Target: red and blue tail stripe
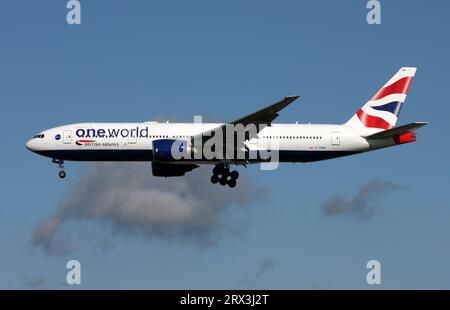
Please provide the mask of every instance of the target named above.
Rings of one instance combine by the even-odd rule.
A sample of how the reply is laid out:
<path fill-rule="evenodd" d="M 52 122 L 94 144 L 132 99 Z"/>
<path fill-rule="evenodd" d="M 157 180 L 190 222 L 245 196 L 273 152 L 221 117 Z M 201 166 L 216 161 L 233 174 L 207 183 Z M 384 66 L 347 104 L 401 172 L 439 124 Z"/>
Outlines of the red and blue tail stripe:
<path fill-rule="evenodd" d="M 370 115 L 362 110 L 361 108 L 357 113 L 359 120 L 363 123 L 365 127 L 374 128 L 391 129 L 393 126 L 382 118 L 375 116 Z"/>
<path fill-rule="evenodd" d="M 392 102 L 378 106 L 372 106 L 372 108 L 376 110 L 389 112 L 394 114 L 394 115 L 398 117 L 398 115 L 400 112 L 402 106 L 402 102 L 398 101 L 393 101 L 395 102 Z"/>
<path fill-rule="evenodd" d="M 408 77 L 406 77 L 402 78 L 388 86 L 384 87 L 378 91 L 372 99 L 371 98 L 372 101 L 384 98 L 385 97 L 392 94 L 407 94 L 413 80 L 412 76 Z"/>

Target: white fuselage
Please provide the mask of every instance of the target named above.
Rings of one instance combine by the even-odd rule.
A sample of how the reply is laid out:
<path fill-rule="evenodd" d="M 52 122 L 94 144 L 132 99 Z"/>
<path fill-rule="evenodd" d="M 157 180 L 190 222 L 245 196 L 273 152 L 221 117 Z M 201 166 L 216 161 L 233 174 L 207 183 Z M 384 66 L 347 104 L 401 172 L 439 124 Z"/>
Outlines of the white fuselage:
<path fill-rule="evenodd" d="M 52 158 L 62 160 L 89 161 L 153 161 L 153 141 L 160 139 L 170 139 L 190 141 L 191 137 L 216 128 L 223 124 L 215 123 L 165 123 L 145 122 L 143 123 L 83 123 L 67 125 L 45 130 L 27 143 L 27 148 L 39 154 Z M 393 138 L 371 141 L 366 140 L 366 136 L 380 131 L 380 129 L 374 129 L 341 125 L 287 124 L 273 124 L 261 130 L 256 137 L 245 142 L 247 150 L 266 150 L 279 152 L 279 162 L 307 162 L 328 159 L 367 151 L 395 145 Z M 219 162 L 240 163 L 251 163 L 247 160 L 191 158 L 188 163 L 215 163 Z M 257 159 L 250 162 L 259 162 Z"/>

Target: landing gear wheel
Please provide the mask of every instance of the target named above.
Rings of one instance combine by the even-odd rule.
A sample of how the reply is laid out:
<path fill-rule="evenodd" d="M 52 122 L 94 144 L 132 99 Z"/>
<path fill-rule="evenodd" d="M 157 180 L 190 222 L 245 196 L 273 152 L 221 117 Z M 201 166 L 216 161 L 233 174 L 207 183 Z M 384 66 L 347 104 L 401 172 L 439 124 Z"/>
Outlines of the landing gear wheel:
<path fill-rule="evenodd" d="M 222 170 L 219 166 L 215 166 L 213 169 L 213 173 L 214 175 L 218 175 L 221 174 L 221 170 Z"/>
<path fill-rule="evenodd" d="M 224 177 L 228 177 L 230 174 L 229 168 L 226 168 L 222 171 L 221 172 L 222 176 Z"/>
<path fill-rule="evenodd" d="M 213 174 L 211 177 L 211 183 L 216 184 L 219 182 L 219 178 L 217 174 Z"/>
<path fill-rule="evenodd" d="M 228 185 L 230 188 L 234 188 L 236 185 L 236 181 L 234 178 L 228 181 Z"/>
<path fill-rule="evenodd" d="M 215 166 L 212 170 L 213 174 L 211 177 L 211 183 L 215 184 L 218 183 L 224 186 L 228 184 L 229 188 L 233 188 L 235 187 L 237 182 L 236 181 L 239 177 L 239 172 L 235 170 L 231 171 L 230 170 L 230 166 L 227 164 L 219 163 L 215 165 Z"/>
<path fill-rule="evenodd" d="M 66 177 L 66 174 L 64 168 L 64 160 L 53 158 L 51 162 L 58 165 L 59 171 L 58 176 L 62 179 Z"/>
<path fill-rule="evenodd" d="M 223 186 L 227 184 L 228 182 L 228 181 L 227 177 L 223 176 L 222 176 L 219 181 L 219 183 Z"/>

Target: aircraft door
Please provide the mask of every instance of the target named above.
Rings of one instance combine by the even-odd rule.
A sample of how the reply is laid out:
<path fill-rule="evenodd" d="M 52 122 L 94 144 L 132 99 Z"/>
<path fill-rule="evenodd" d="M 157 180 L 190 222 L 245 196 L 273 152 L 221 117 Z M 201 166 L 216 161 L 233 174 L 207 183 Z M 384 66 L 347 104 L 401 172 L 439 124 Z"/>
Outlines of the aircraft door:
<path fill-rule="evenodd" d="M 331 137 L 331 145 L 334 146 L 339 146 L 340 144 L 340 133 L 338 132 L 332 132 Z"/>
<path fill-rule="evenodd" d="M 137 138 L 135 134 L 130 134 L 128 137 L 128 143 L 131 144 L 136 144 L 137 142 Z"/>
<path fill-rule="evenodd" d="M 71 130 L 65 130 L 63 134 L 63 143 L 66 144 L 71 144 L 72 140 L 72 134 Z"/>

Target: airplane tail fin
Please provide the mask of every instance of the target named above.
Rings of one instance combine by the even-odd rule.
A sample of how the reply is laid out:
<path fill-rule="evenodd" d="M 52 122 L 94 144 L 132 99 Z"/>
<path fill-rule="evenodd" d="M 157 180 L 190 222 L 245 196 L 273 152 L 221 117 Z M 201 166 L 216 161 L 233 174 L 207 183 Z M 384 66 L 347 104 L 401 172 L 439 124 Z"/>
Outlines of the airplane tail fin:
<path fill-rule="evenodd" d="M 403 67 L 356 113 L 344 125 L 356 127 L 376 128 L 386 130 L 395 127 L 401 108 L 404 103 L 409 89 L 413 80 L 417 68 L 413 67 Z"/>

